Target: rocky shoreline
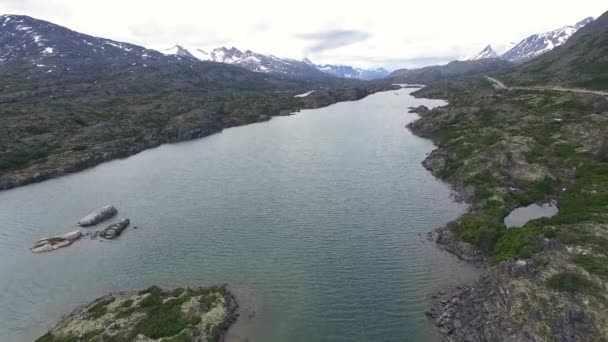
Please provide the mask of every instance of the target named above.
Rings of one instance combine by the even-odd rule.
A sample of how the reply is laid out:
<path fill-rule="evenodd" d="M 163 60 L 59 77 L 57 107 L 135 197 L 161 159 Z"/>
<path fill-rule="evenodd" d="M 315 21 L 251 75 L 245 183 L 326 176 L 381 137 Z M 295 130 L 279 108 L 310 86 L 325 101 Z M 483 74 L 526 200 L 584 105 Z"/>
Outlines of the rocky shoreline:
<path fill-rule="evenodd" d="M 565 226 L 548 224 L 541 220 L 539 225 L 504 231 L 501 220 L 516 204 L 505 200 L 533 193 L 529 186 L 544 182 L 543 178 L 534 178 L 539 171 L 551 177 L 558 175 L 564 183 L 562 192 L 569 188 L 574 180 L 568 170 L 562 171 L 563 160 L 550 167 L 536 165 L 530 158 L 521 161 L 522 148 L 529 155 L 530 138 L 503 136 L 495 131 L 493 140 L 475 140 L 463 141 L 461 133 L 474 128 L 479 131 L 497 129 L 487 122 L 487 127 L 478 127 L 479 117 L 484 112 L 502 111 L 526 116 L 524 103 L 542 103 L 537 98 L 559 102 L 563 100 L 553 95 L 534 95 L 528 99 L 525 94 L 510 94 L 518 103 L 480 82 L 471 80 L 427 87 L 413 95 L 421 97 L 438 98 L 451 101 L 449 105 L 431 110 L 424 107 L 410 108 L 421 117 L 408 126 L 412 133 L 432 140 L 437 147 L 421 164 L 435 176 L 449 183 L 457 195 L 457 199 L 470 204 L 469 212 L 458 219 L 428 234 L 427 238 L 440 248 L 467 262 L 484 269 L 482 275 L 473 284 L 450 287 L 430 295 L 430 308 L 426 314 L 433 322 L 445 341 L 524 341 L 529 342 L 552 341 L 604 341 L 607 335 L 605 280 L 601 269 L 591 267 L 593 258 L 601 258 L 589 250 L 603 250 L 593 244 L 604 244 L 606 226 L 595 222 L 575 223 Z M 583 97 L 582 101 L 593 104 L 599 110 L 606 107 L 606 101 L 590 97 Z M 480 177 L 478 171 L 487 172 L 483 175 L 494 188 L 489 191 L 485 183 L 470 180 Z M 547 190 L 537 201 L 559 198 L 560 194 Z M 588 147 L 595 153 L 599 145 L 587 134 Z M 503 143 L 506 147 L 484 154 L 495 142 Z M 483 234 L 471 239 L 468 234 L 477 233 L 471 228 L 482 229 Z M 492 169 L 492 163 L 506 163 L 508 168 Z M 485 239 L 494 238 L 490 248 L 483 251 Z M 533 119 L 527 115 L 520 123 L 525 124 Z M 576 261 L 583 254 L 586 264 Z M 497 180 L 499 172 L 507 175 L 501 180 Z M 462 113 L 474 112 L 469 119 Z M 562 113 L 572 109 L 561 106 Z M 531 131 L 531 138 L 536 138 L 538 133 Z M 509 151 L 506 159 L 502 159 L 505 150 Z M 567 95 L 570 101 L 578 100 L 573 96 Z M 523 189 L 516 193 L 511 194 L 512 189 Z M 585 238 L 578 238 L 576 234 L 584 234 Z"/>
<path fill-rule="evenodd" d="M 77 308 L 54 325 L 47 333 L 36 340 L 36 342 L 85 341 L 155 341 L 159 340 L 193 342 L 219 342 L 224 341 L 228 330 L 236 321 L 239 315 L 238 310 L 239 305 L 237 299 L 225 286 L 201 288 L 178 288 L 170 290 L 163 290 L 155 286 L 138 292 L 128 293 L 112 293 L 99 298 L 86 305 Z"/>
<path fill-rule="evenodd" d="M 205 137 L 220 132 L 226 128 L 260 122 L 268 121 L 274 116 L 282 116 L 291 115 L 305 109 L 313 109 L 327 106 L 339 102 L 359 100 L 376 92 L 397 89 L 393 84 L 375 82 L 363 85 L 341 88 L 323 88 L 317 90 L 309 96 L 298 98 L 292 97 L 297 91 L 277 93 L 273 96 L 277 97 L 275 104 L 261 105 L 254 103 L 247 103 L 247 98 L 234 100 L 234 109 L 221 108 L 222 113 L 210 113 L 204 108 L 179 115 L 171 120 L 160 130 L 151 131 L 140 137 L 133 137 L 127 142 L 119 141 L 115 143 L 101 142 L 92 146 L 86 146 L 76 142 L 71 142 L 72 138 L 67 138 L 69 144 L 76 144 L 73 148 L 53 153 L 46 157 L 23 168 L 0 171 L 0 191 L 9 189 L 58 177 L 83 170 L 111 160 L 125 158 L 146 150 L 168 143 L 173 143 Z M 122 128 L 111 127 L 106 127 L 102 129 L 114 130 Z M 221 115 L 231 116 L 228 120 L 222 119 Z M 265 107 L 271 107 L 269 112 Z M 243 111 L 250 111 L 245 115 Z M 257 97 L 255 101 L 261 100 Z"/>

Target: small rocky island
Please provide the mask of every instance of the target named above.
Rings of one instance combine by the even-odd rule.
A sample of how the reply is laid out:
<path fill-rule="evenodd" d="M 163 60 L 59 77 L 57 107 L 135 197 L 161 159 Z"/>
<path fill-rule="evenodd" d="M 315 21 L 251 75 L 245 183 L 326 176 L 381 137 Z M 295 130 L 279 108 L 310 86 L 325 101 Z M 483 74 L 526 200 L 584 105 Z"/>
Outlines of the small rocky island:
<path fill-rule="evenodd" d="M 135 293 L 127 293 L 109 294 L 77 309 L 62 319 L 44 335 L 37 339 L 36 342 L 81 341 L 146 341 L 215 342 L 222 341 L 229 326 L 236 321 L 238 305 L 234 297 L 224 286 L 193 289 L 189 288 L 179 288 L 172 290 L 163 290 L 155 285 L 145 290 Z"/>

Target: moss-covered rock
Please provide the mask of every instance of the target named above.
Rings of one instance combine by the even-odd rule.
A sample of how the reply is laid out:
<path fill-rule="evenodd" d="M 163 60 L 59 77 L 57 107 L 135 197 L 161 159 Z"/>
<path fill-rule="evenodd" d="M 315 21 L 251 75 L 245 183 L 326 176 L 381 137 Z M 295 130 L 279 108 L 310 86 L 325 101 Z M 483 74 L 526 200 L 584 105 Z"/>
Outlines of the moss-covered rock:
<path fill-rule="evenodd" d="M 237 306 L 235 299 L 224 287 L 216 287 L 192 289 L 177 288 L 168 292 L 154 286 L 136 293 L 125 293 L 111 294 L 97 299 L 87 305 L 77 309 L 59 322 L 44 335 L 39 338 L 36 342 L 95 341 L 155 341 L 168 342 L 172 341 L 187 342 L 220 341 L 228 327 L 236 320 L 237 314 L 235 313 Z"/>

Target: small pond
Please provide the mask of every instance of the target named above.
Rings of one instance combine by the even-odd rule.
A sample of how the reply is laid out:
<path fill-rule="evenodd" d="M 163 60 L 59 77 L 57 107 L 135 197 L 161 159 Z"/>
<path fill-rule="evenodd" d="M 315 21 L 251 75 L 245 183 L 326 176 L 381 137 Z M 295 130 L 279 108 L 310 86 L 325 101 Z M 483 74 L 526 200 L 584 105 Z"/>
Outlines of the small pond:
<path fill-rule="evenodd" d="M 556 202 L 551 201 L 541 205 L 534 203 L 529 205 L 525 207 L 521 207 L 517 208 L 512 211 L 505 217 L 504 222 L 507 228 L 512 228 L 521 227 L 525 225 L 528 221 L 540 218 L 547 217 L 552 217 L 558 213 L 558 208 Z"/>

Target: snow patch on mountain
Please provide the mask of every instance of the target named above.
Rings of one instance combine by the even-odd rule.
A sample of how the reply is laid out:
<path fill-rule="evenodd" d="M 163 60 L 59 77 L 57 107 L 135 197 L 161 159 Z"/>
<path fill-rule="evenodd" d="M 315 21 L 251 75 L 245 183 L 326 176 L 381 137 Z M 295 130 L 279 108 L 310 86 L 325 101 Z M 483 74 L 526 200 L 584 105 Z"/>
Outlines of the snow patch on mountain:
<path fill-rule="evenodd" d="M 213 50 L 209 53 L 199 49 L 187 48 L 180 45 L 175 46 L 163 52 L 168 55 L 175 55 L 184 58 L 192 58 L 204 61 L 210 61 L 235 65 L 245 68 L 251 71 L 265 73 L 276 73 L 294 76 L 319 77 L 324 77 L 333 76 L 345 78 L 350 78 L 371 79 L 382 78 L 388 75 L 389 71 L 381 68 L 375 69 L 363 69 L 340 65 L 316 65 L 309 59 L 298 60 L 287 58 L 282 58 L 269 54 L 259 53 L 248 50 L 242 51 L 234 47 L 229 48 L 225 47 L 220 47 Z"/>
<path fill-rule="evenodd" d="M 563 44 L 578 30 L 594 20 L 591 16 L 573 25 L 569 25 L 549 32 L 532 35 L 524 39 L 501 56 L 504 59 L 513 62 L 525 62 L 549 51 Z"/>
<path fill-rule="evenodd" d="M 470 61 L 477 60 L 493 58 L 498 58 L 500 57 L 492 47 L 491 45 L 487 45 L 484 49 L 474 56 L 471 57 L 467 60 L 472 60 Z"/>

